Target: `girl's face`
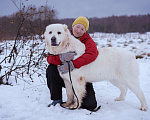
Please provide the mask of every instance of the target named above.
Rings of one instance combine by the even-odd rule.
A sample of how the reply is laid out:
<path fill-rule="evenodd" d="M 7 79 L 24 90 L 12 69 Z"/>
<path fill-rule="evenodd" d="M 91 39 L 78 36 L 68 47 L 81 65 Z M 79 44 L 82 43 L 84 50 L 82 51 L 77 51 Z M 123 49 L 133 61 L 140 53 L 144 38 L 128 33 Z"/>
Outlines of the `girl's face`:
<path fill-rule="evenodd" d="M 74 36 L 77 37 L 79 37 L 84 36 L 82 35 L 86 32 L 85 29 L 84 25 L 80 24 L 76 24 L 76 25 L 72 27 L 72 31 Z"/>

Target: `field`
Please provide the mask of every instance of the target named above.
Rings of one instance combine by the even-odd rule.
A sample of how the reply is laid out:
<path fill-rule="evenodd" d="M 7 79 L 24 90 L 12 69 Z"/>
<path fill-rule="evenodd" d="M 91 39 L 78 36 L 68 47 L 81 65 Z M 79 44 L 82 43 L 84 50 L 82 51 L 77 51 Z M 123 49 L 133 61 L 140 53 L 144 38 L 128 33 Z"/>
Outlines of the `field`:
<path fill-rule="evenodd" d="M 119 90 L 108 82 L 106 81 L 101 82 L 97 83 L 93 83 L 96 94 L 98 105 L 102 106 L 100 110 L 96 112 L 91 113 L 90 111 L 82 109 L 74 110 L 70 110 L 62 108 L 58 105 L 48 108 L 47 105 L 51 102 L 50 97 L 49 91 L 46 84 L 45 71 L 47 66 L 46 57 L 40 58 L 40 55 L 48 52 L 44 51 L 45 45 L 45 40 L 39 39 L 36 35 L 36 40 L 18 41 L 17 48 L 19 51 L 17 54 L 16 61 L 11 60 L 9 64 L 9 59 L 4 60 L 6 61 L 1 62 L 6 56 L 8 56 L 12 49 L 14 41 L 4 41 L 0 43 L 0 60 L 1 64 L 0 64 L 2 68 L 0 72 L 0 76 L 4 74 L 11 69 L 12 64 L 14 64 L 12 68 L 13 69 L 20 66 L 25 66 L 12 72 L 8 80 L 4 76 L 4 82 L 10 85 L 0 85 L 0 120 L 59 120 L 57 119 L 66 120 L 127 120 L 149 120 L 150 116 L 150 110 L 146 111 L 141 111 L 137 108 L 140 107 L 140 103 L 136 96 L 128 89 L 127 95 L 125 101 L 117 102 L 113 100 L 119 95 Z M 143 91 L 147 101 L 148 106 L 150 106 L 150 44 L 150 33 L 148 32 L 144 34 L 134 33 L 121 34 L 105 33 L 98 33 L 90 34 L 93 39 L 96 43 L 98 47 L 120 47 L 128 50 L 134 53 L 136 57 L 140 67 L 140 86 Z M 63 87 L 63 101 L 66 101 L 66 93 Z M 28 66 L 30 60 L 30 69 L 28 72 Z"/>

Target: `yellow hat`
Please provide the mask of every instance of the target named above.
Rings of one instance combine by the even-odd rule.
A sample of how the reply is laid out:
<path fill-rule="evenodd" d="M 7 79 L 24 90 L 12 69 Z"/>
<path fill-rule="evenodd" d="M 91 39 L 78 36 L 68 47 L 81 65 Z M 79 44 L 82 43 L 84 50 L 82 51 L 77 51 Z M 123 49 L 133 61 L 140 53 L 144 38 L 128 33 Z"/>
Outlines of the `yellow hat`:
<path fill-rule="evenodd" d="M 85 30 L 87 31 L 89 27 L 89 22 L 87 18 L 85 17 L 79 16 L 81 17 L 79 17 L 73 22 L 72 27 L 77 24 L 81 24 L 85 26 Z"/>

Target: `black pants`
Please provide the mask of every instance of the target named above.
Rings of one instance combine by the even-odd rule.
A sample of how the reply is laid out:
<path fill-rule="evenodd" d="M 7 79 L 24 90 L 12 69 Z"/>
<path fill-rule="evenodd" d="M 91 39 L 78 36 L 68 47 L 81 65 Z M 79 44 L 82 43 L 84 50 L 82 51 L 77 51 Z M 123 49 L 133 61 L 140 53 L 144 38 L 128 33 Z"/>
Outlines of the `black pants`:
<path fill-rule="evenodd" d="M 51 100 L 57 100 L 62 99 L 62 87 L 66 87 L 65 86 L 63 79 L 60 76 L 56 65 L 50 64 L 47 69 L 46 72 L 47 84 L 50 91 L 51 96 Z M 87 83 L 86 86 L 86 95 L 83 99 L 83 104 L 82 102 L 81 108 L 89 109 L 93 109 L 97 107 L 97 102 L 95 96 L 95 94 L 92 83 Z"/>

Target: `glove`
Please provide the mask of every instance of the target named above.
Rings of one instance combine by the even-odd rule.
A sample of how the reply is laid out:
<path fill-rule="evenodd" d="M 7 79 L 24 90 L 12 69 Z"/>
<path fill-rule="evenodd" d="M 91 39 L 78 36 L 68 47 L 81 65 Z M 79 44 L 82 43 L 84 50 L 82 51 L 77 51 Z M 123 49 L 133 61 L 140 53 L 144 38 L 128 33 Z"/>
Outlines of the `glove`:
<path fill-rule="evenodd" d="M 68 72 L 69 72 L 69 70 L 68 63 L 69 63 L 70 67 L 70 71 L 74 71 L 72 70 L 75 68 L 72 61 L 69 62 L 65 62 L 63 63 L 65 64 L 58 66 L 58 70 L 62 73 L 60 74 L 64 74 Z"/>
<path fill-rule="evenodd" d="M 76 54 L 76 53 L 72 51 L 73 52 L 69 52 L 65 53 L 59 55 L 59 57 L 62 63 L 69 61 L 71 61 L 74 57 Z"/>
<path fill-rule="evenodd" d="M 57 55 L 53 56 L 49 55 L 47 57 L 47 61 L 49 64 L 60 65 L 61 63 L 59 56 Z"/>

